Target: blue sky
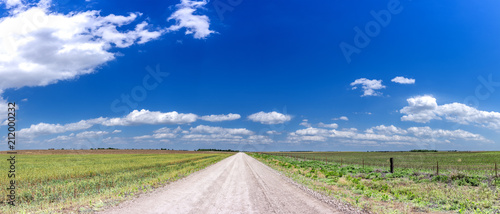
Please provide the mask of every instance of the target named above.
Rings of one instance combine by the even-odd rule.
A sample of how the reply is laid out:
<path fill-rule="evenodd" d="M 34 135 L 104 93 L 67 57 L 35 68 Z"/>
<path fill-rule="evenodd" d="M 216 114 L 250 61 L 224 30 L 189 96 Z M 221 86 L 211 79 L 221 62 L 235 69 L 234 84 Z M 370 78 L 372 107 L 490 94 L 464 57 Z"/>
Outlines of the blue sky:
<path fill-rule="evenodd" d="M 17 125 L 18 149 L 74 148 L 83 149 L 100 147 L 193 149 L 210 148 L 268 151 L 277 150 L 356 151 L 427 149 L 452 150 L 499 150 L 500 115 L 500 27 L 497 1 L 357 1 L 289 1 L 285 3 L 264 1 L 188 0 L 148 1 L 101 1 L 95 0 L 37 1 L 1 0 L 0 37 L 0 120 L 6 120 L 6 102 L 18 103 Z M 8 129 L 3 122 L 0 129 Z"/>

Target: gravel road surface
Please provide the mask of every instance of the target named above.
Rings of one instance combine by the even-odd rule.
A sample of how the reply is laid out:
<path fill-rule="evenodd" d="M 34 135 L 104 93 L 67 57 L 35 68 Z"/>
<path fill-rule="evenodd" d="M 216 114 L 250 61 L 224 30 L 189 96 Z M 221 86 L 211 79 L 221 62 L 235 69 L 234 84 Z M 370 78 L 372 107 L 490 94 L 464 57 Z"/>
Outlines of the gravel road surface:
<path fill-rule="evenodd" d="M 132 213 L 302 213 L 344 213 L 335 207 L 318 199 L 311 194 L 281 176 L 274 170 L 253 158 L 243 153 L 238 153 L 200 171 L 195 173 L 183 179 L 170 184 L 153 192 L 123 203 L 102 212 L 119 214 Z"/>

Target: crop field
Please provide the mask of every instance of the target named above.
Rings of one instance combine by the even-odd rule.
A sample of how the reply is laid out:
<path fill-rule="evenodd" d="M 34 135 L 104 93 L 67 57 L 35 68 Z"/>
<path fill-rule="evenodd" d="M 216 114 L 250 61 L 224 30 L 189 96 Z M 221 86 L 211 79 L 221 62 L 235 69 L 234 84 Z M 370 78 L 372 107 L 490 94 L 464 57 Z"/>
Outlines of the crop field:
<path fill-rule="evenodd" d="M 492 174 L 493 170 L 474 170 L 472 166 L 491 165 L 499 160 L 500 152 L 482 152 L 464 153 L 460 152 L 416 153 L 403 152 L 397 153 L 370 152 L 366 153 L 338 152 L 320 152 L 294 153 L 249 153 L 254 157 L 266 164 L 314 190 L 319 191 L 364 210 L 376 213 L 500 213 L 500 178 Z M 394 157 L 395 163 L 404 163 L 394 169 L 393 173 L 389 173 L 387 158 Z M 438 160 L 440 169 L 438 175 L 434 170 L 425 168 L 421 169 L 417 166 L 431 165 Z M 446 168 L 446 164 L 463 167 L 459 170 L 452 167 Z M 405 168 L 403 164 L 414 167 Z M 364 158 L 365 163 L 364 167 L 361 162 Z"/>
<path fill-rule="evenodd" d="M 303 159 L 335 162 L 340 164 L 374 166 L 378 166 L 382 168 L 389 168 L 389 159 L 393 158 L 395 168 L 405 168 L 418 169 L 426 171 L 436 171 L 437 166 L 442 173 L 446 173 L 450 171 L 460 171 L 493 175 L 495 174 L 495 163 L 500 168 L 500 152 L 281 152 L 277 153 L 266 153 L 278 155 L 294 157 Z"/>
<path fill-rule="evenodd" d="M 63 151 L 59 150 L 51 151 L 18 151 L 16 166 L 16 187 L 17 205 L 13 208 L 7 204 L 6 191 L 8 180 L 7 176 L 0 176 L 0 183 L 2 187 L 0 202 L 0 213 L 35 213 L 68 212 L 91 212 L 107 205 L 111 205 L 183 177 L 195 171 L 202 169 L 235 153 L 196 152 L 178 151 L 144 150 L 71 150 Z M 0 169 L 8 169 L 8 161 L 1 161 Z M 4 160 L 9 157 L 4 153 L 0 155 L 0 159 Z"/>

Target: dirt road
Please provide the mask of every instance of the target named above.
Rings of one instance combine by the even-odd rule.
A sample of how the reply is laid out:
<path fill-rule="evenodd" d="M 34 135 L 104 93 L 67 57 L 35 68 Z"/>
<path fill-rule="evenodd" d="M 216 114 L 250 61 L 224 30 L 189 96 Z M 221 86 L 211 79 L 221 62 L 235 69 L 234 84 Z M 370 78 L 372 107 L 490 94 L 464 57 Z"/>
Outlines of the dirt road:
<path fill-rule="evenodd" d="M 154 192 L 123 203 L 102 213 L 120 214 L 129 213 L 302 213 L 342 213 L 334 207 L 317 199 L 310 194 L 285 179 L 272 169 L 244 153 L 238 153 L 209 167 Z"/>

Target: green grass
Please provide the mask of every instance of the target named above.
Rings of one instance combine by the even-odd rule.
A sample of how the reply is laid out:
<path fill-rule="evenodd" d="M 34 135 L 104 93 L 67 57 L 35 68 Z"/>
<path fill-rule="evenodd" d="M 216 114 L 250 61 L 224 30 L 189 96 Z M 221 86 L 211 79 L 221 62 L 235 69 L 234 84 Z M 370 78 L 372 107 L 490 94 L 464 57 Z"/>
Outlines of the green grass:
<path fill-rule="evenodd" d="M 6 198 L 7 170 L 5 170 L 5 176 L 0 176 L 0 183 L 2 187 L 0 202 L 0 213 L 21 213 L 26 212 L 30 213 L 77 212 L 91 212 L 105 206 L 117 203 L 138 194 L 166 184 L 221 160 L 234 153 L 194 153 L 180 154 L 100 154 L 36 155 L 16 155 L 17 207 L 12 207 L 7 204 Z M 8 169 L 8 162 L 3 160 L 0 164 L 0 169 Z M 7 155 L 0 155 L 1 160 L 7 159 Z"/>
<path fill-rule="evenodd" d="M 295 180 L 313 189 L 335 197 L 352 205 L 376 213 L 392 213 L 444 212 L 491 213 L 500 213 L 500 179 L 479 173 L 455 171 L 449 171 L 444 175 L 436 175 L 432 172 L 424 171 L 416 169 L 396 168 L 394 173 L 388 173 L 387 169 L 376 166 L 367 166 L 344 164 L 333 162 L 307 160 L 273 155 L 253 153 L 252 156 L 291 177 Z M 387 154 L 378 154 L 382 156 Z"/>
<path fill-rule="evenodd" d="M 270 154 L 274 154 L 285 155 L 309 159 L 333 161 L 337 163 L 362 165 L 363 160 L 366 166 L 376 166 L 388 168 L 389 166 L 389 158 L 394 158 L 394 167 L 428 170 L 435 170 L 437 162 L 439 163 L 439 170 L 446 170 L 473 171 L 482 171 L 491 175 L 494 175 L 494 167 L 495 163 L 499 164 L 498 166 L 500 169 L 500 152 L 283 152 L 281 153 L 267 153 Z"/>

